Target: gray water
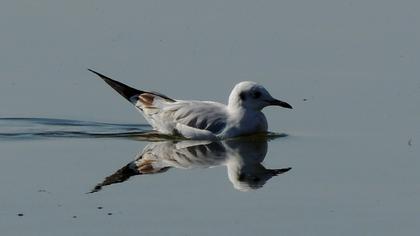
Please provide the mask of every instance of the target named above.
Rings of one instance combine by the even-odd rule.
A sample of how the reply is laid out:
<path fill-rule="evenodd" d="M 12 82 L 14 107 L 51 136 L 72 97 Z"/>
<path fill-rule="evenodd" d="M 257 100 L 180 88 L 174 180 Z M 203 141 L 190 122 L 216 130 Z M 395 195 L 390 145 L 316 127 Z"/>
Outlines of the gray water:
<path fill-rule="evenodd" d="M 419 231 L 420 167 L 419 153 L 420 137 L 420 59 L 420 3 L 413 1 L 217 1 L 139 1 L 127 2 L 105 1 L 1 1 L 0 6 L 0 189 L 0 234 L 9 235 L 279 235 L 417 235 Z M 265 108 L 271 134 L 267 139 L 240 140 L 235 143 L 186 143 L 181 140 L 167 140 L 152 133 L 145 120 L 122 98 L 85 69 L 91 68 L 139 89 L 156 90 L 174 98 L 226 101 L 231 88 L 239 81 L 252 80 L 263 84 L 274 97 L 289 102 L 295 109 Z M 156 154 L 151 167 L 144 153 Z M 235 172 L 232 163 L 242 163 L 243 171 Z M 182 155 L 172 154 L 177 144 Z"/>

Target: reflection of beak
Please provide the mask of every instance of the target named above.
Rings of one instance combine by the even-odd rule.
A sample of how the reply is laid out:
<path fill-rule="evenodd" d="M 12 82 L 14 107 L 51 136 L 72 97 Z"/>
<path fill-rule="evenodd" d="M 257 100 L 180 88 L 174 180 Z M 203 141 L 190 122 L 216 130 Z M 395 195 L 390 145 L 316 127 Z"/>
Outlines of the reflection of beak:
<path fill-rule="evenodd" d="M 285 102 L 275 99 L 268 101 L 269 105 L 280 106 L 286 108 L 293 109 L 291 105 Z"/>

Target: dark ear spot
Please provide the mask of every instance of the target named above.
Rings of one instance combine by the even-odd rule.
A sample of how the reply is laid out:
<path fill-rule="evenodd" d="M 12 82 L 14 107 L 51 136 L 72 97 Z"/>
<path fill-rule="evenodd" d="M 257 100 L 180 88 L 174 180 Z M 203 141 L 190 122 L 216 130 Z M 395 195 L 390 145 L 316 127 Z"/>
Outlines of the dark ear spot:
<path fill-rule="evenodd" d="M 258 177 L 254 177 L 253 180 L 255 182 L 259 182 L 261 179 Z"/>
<path fill-rule="evenodd" d="M 253 98 L 256 99 L 260 98 L 261 96 L 261 92 L 257 91 L 254 93 L 253 94 Z"/>
<path fill-rule="evenodd" d="M 246 95 L 245 92 L 241 92 L 239 95 L 240 99 L 243 101 L 247 100 L 246 99 Z"/>

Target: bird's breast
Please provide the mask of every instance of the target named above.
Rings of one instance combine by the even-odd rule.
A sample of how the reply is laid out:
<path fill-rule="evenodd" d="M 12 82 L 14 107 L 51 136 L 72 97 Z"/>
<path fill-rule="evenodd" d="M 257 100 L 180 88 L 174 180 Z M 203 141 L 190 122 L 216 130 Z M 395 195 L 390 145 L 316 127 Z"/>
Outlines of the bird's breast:
<path fill-rule="evenodd" d="M 225 138 L 247 135 L 255 133 L 266 132 L 268 127 L 266 118 L 263 113 L 259 112 L 259 113 L 255 112 L 249 113 L 241 114 L 235 117 L 235 116 L 230 119 L 229 124 L 226 128 L 225 132 L 221 135 Z"/>

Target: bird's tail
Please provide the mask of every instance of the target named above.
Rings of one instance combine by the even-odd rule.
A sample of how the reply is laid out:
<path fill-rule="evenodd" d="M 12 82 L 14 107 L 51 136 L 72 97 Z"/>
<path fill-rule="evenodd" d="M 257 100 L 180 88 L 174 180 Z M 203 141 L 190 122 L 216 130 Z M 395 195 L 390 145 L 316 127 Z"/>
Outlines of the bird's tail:
<path fill-rule="evenodd" d="M 131 103 L 135 103 L 138 99 L 138 96 L 146 92 L 139 90 L 138 90 L 131 87 L 120 82 L 114 80 L 108 77 L 93 70 L 89 69 L 87 69 L 91 72 L 97 75 L 102 79 L 110 86 Z"/>

